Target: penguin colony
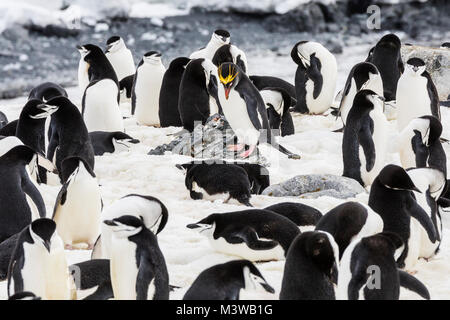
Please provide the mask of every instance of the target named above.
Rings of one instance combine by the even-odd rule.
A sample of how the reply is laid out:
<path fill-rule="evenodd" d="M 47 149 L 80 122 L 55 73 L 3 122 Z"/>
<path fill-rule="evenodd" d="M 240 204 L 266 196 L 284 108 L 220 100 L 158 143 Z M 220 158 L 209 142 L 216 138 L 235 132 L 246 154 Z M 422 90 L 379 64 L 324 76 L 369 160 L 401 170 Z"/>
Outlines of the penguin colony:
<path fill-rule="evenodd" d="M 408 289 L 424 299 L 431 299 L 428 289 L 414 274 L 418 259 L 431 259 L 438 254 L 443 236 L 442 219 L 448 205 L 446 155 L 441 143 L 442 126 L 437 92 L 423 60 L 413 56 L 403 63 L 400 54 L 401 40 L 393 34 L 385 35 L 370 51 L 367 58 L 351 68 L 340 101 L 334 102 L 337 74 L 337 60 L 322 44 L 310 41 L 300 41 L 291 49 L 292 68 L 296 69 L 294 85 L 275 77 L 250 74 L 245 53 L 232 42 L 229 31 L 218 29 L 204 48 L 168 63 L 160 52 L 147 51 L 136 66 L 124 39 L 118 36 L 108 38 L 105 50 L 91 43 L 78 46 L 80 54 L 78 77 L 82 101 L 79 107 L 71 101 L 65 89 L 54 83 L 42 83 L 33 89 L 17 120 L 10 121 L 0 111 L 0 278 L 7 281 L 7 294 L 10 299 L 168 299 L 172 289 L 183 290 L 185 300 L 233 300 L 257 293 L 276 299 L 399 299 L 401 290 Z M 218 163 L 200 160 L 177 164 L 180 183 L 184 181 L 186 200 L 231 202 L 242 209 L 211 213 L 197 220 L 187 213 L 186 232 L 194 237 L 196 232 L 207 238 L 212 250 L 229 256 L 229 261 L 198 271 L 196 281 L 178 284 L 170 276 L 163 248 L 157 239 L 171 219 L 177 219 L 155 195 L 128 194 L 104 205 L 97 172 L 111 175 L 128 173 L 104 173 L 97 162 L 112 153 L 125 154 L 141 142 L 126 133 L 123 114 L 124 105 L 130 107 L 131 119 L 140 126 L 164 127 L 175 126 L 191 132 L 197 123 L 204 123 L 212 115 L 219 113 L 225 116 L 235 134 L 234 144 L 226 146 L 244 159 L 252 157 L 259 145 L 266 143 L 301 166 L 300 156 L 277 143 L 276 135 L 289 136 L 295 132 L 292 116 L 297 114 L 322 115 L 334 114 L 343 127 L 342 144 L 343 176 L 354 179 L 369 191 L 368 202 L 344 201 L 327 212 L 296 202 L 279 202 L 265 208 L 252 204 L 254 198 L 270 185 L 269 170 L 259 164 L 246 161 Z M 389 162 L 386 156 L 388 140 L 385 101 L 396 102 L 400 166 Z M 270 283 L 257 267 L 272 260 L 285 264 L 281 284 Z M 66 257 L 68 250 L 90 250 L 91 259 L 69 266 Z M 59 187 L 52 211 L 44 203 L 46 185 Z M 378 281 L 372 277 L 373 267 L 380 273 Z M 183 242 L 175 244 L 183 251 Z"/>

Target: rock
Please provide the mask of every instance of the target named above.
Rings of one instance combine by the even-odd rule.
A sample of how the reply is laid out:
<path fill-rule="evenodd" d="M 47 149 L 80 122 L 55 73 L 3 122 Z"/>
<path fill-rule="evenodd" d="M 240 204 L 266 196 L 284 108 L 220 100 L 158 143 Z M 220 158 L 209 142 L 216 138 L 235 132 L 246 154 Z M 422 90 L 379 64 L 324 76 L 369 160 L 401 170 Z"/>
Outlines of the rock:
<path fill-rule="evenodd" d="M 445 101 L 450 93 L 450 48 L 436 48 L 420 46 L 404 45 L 401 50 L 403 62 L 406 62 L 409 58 L 418 57 L 424 60 L 427 66 L 427 71 L 429 72 L 438 91 L 440 100 Z"/>
<path fill-rule="evenodd" d="M 341 199 L 353 198 L 358 194 L 366 192 L 366 190 L 355 180 L 350 178 L 328 174 L 312 174 L 310 175 L 300 175 L 292 178 L 279 184 L 272 185 L 265 189 L 262 194 L 276 197 L 293 196 L 303 198 L 317 198 L 323 196 L 328 196 Z"/>

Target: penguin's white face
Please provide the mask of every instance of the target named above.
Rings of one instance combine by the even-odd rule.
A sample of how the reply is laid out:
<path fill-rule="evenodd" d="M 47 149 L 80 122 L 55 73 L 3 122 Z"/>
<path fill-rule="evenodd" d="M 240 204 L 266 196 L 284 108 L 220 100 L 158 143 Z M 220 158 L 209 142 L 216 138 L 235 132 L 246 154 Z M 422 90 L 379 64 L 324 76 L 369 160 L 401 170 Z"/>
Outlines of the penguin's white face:
<path fill-rule="evenodd" d="M 114 138 L 113 137 L 112 141 L 114 148 L 115 151 L 113 151 L 117 153 L 124 152 L 129 152 L 132 143 L 130 141 L 132 140 L 128 139 L 124 139 L 118 140 Z"/>
<path fill-rule="evenodd" d="M 120 39 L 112 43 L 107 46 L 107 51 L 112 53 L 117 52 L 124 48 L 126 48 L 125 44 L 122 38 L 118 38 Z"/>
<path fill-rule="evenodd" d="M 82 59 L 87 56 L 90 52 L 90 50 L 88 50 L 83 46 L 77 46 L 77 48 L 80 54 Z"/>
<path fill-rule="evenodd" d="M 372 95 L 368 95 L 367 98 L 373 105 L 374 106 L 374 110 L 379 110 L 382 112 L 384 112 L 385 106 L 385 98 L 376 94 L 370 94 Z"/>
<path fill-rule="evenodd" d="M 149 64 L 158 64 L 162 63 L 161 58 L 161 54 L 157 52 L 156 52 L 147 56 L 147 55 L 143 57 L 143 59 L 144 63 Z"/>
<path fill-rule="evenodd" d="M 59 109 L 59 106 L 52 105 L 46 104 L 41 104 L 36 107 L 37 108 L 43 111 L 42 112 L 35 115 L 30 115 L 30 118 L 35 119 L 41 119 L 46 118 L 50 116 L 54 113 Z"/>
<path fill-rule="evenodd" d="M 221 36 L 215 33 L 213 33 L 212 38 L 215 42 L 218 42 L 224 44 L 228 44 L 230 41 L 230 37 Z"/>
<path fill-rule="evenodd" d="M 250 268 L 246 265 L 243 269 L 243 272 L 245 284 L 245 290 L 254 290 L 260 292 L 267 292 L 274 293 L 274 289 L 260 276 L 251 272 Z"/>
<path fill-rule="evenodd" d="M 120 222 L 119 223 L 116 219 L 114 220 L 105 220 L 104 222 L 107 226 L 111 228 L 113 236 L 119 239 L 121 239 L 128 238 L 141 232 L 142 228 L 143 227 L 137 227 L 124 224 Z"/>
<path fill-rule="evenodd" d="M 420 66 L 408 64 L 406 64 L 406 71 L 408 75 L 413 76 L 420 76 L 424 73 L 426 69 L 426 65 Z"/>

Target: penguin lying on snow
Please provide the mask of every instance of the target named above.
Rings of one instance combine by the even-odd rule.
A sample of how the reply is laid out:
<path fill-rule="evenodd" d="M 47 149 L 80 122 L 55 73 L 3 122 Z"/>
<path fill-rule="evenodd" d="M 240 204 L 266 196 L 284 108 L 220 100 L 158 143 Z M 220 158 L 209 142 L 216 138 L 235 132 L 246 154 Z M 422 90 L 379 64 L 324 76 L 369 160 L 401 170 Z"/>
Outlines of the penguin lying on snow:
<path fill-rule="evenodd" d="M 100 156 L 106 153 L 116 153 L 120 152 L 129 151 L 132 144 L 136 144 L 140 142 L 139 140 L 134 138 L 123 132 L 118 131 L 114 132 L 95 131 L 93 132 L 89 132 L 89 136 L 96 156 Z"/>
<path fill-rule="evenodd" d="M 284 216 L 293 222 L 298 226 L 315 226 L 322 217 L 322 213 L 318 210 L 305 204 L 292 202 L 283 202 L 264 208 L 264 210 L 268 210 Z"/>
<path fill-rule="evenodd" d="M 55 83 L 49 82 L 45 82 L 33 88 L 30 92 L 28 98 L 28 100 L 35 99 L 45 102 L 55 97 L 60 96 L 68 97 L 68 95 L 65 89 L 61 86 Z"/>
<path fill-rule="evenodd" d="M 382 37 L 378 43 L 370 51 L 366 61 L 375 65 L 379 71 L 382 79 L 383 85 L 384 97 L 387 101 L 396 100 L 397 83 L 404 70 L 404 66 L 402 61 L 400 49 L 401 49 L 401 40 L 394 34 L 389 34 Z"/>
<path fill-rule="evenodd" d="M 201 272 L 185 294 L 182 300 L 239 300 L 241 291 L 254 291 L 274 293 L 274 289 L 269 285 L 255 265 L 249 261 L 245 260 L 236 260 L 221 264 L 215 265 Z"/>
<path fill-rule="evenodd" d="M 105 220 L 104 224 L 111 229 L 112 236 L 111 240 L 110 257 L 111 281 L 115 300 L 169 300 L 169 277 L 164 257 L 158 245 L 156 237 L 145 225 L 143 220 L 133 216 L 126 215 L 110 220 Z"/>
<path fill-rule="evenodd" d="M 295 77 L 295 83 L 297 103 L 294 110 L 301 113 L 316 114 L 321 114 L 328 110 L 333 102 L 336 84 L 337 74 L 337 65 L 335 57 L 324 47 L 320 43 L 308 41 L 299 41 L 293 48 L 291 52 L 291 57 L 298 66 Z"/>
<path fill-rule="evenodd" d="M 25 291 L 29 291 L 46 300 L 67 300 L 73 298 L 73 282 L 70 278 L 67 265 L 62 241 L 57 234 L 55 222 L 46 218 L 42 218 L 34 221 L 28 226 L 23 229 L 20 234 L 10 262 L 8 274 L 8 296 Z"/>
<path fill-rule="evenodd" d="M 179 100 L 179 93 L 181 80 L 187 65 L 190 61 L 190 59 L 186 57 L 180 57 L 171 61 L 171 62 L 163 77 L 159 98 L 159 118 L 161 127 L 177 126 L 178 127 L 182 126 L 179 109 L 178 110 Z"/>
<path fill-rule="evenodd" d="M 159 101 L 161 88 L 164 75 L 166 70 L 161 59 L 161 53 L 154 51 L 150 51 L 145 54 L 137 67 L 133 83 L 132 96 L 132 114 L 137 116 L 136 117 L 137 122 L 142 125 L 155 126 L 160 126 L 159 111 Z"/>
<path fill-rule="evenodd" d="M 249 73 L 248 69 L 248 65 L 246 56 L 244 52 L 234 45 L 230 44 L 226 44 L 217 49 L 211 61 L 218 67 L 222 64 L 226 62 L 230 62 L 235 64 L 239 66 L 245 73 Z"/>
<path fill-rule="evenodd" d="M 217 67 L 210 61 L 206 59 L 195 59 L 188 63 L 181 79 L 179 90 L 179 102 L 178 107 L 182 124 L 184 129 L 192 132 L 197 121 L 204 124 L 211 115 L 222 112 L 218 96 L 218 82 Z"/>
<path fill-rule="evenodd" d="M 277 143 L 271 133 L 264 101 L 259 92 L 242 70 L 236 65 L 232 63 L 224 63 L 219 68 L 218 72 L 220 81 L 222 85 L 219 88 L 219 98 L 223 113 L 230 125 L 236 136 L 239 144 L 235 146 L 229 146 L 234 150 L 239 151 L 244 150 L 246 144 L 249 146 L 249 150 L 241 152 L 240 157 L 245 158 L 251 155 L 255 149 L 258 142 L 263 142 L 269 144 L 279 151 L 285 154 L 290 158 L 299 159 L 301 156 L 294 154 Z M 265 130 L 261 135 L 261 129 Z"/>
<path fill-rule="evenodd" d="M 433 116 L 428 115 L 411 120 L 409 124 L 401 131 L 399 138 L 399 143 L 400 149 L 399 151 L 401 163 L 403 168 L 426 167 L 433 167 L 441 170 L 446 177 L 447 170 L 446 165 L 446 155 L 441 143 L 440 138 L 443 128 L 439 120 Z"/>
<path fill-rule="evenodd" d="M 62 186 L 55 203 L 52 219 L 56 222 L 58 233 L 61 237 L 64 243 L 66 249 L 92 249 L 98 236 L 102 206 L 102 202 L 99 185 L 96 177 L 89 165 L 84 159 L 77 157 L 70 157 L 62 160 L 62 177 L 65 182 Z"/>
<path fill-rule="evenodd" d="M 248 210 L 218 214 L 219 213 L 212 214 L 196 223 L 186 226 L 191 229 L 196 229 L 210 240 L 211 244 L 216 251 L 232 255 L 238 256 L 251 261 L 283 260 L 293 240 L 300 232 L 299 228 L 290 220 L 271 211 L 254 209 L 256 210 Z"/>
<path fill-rule="evenodd" d="M 351 242 L 366 236 L 370 236 L 383 231 L 383 219 L 368 206 L 355 202 L 346 202 L 334 208 L 324 215 L 319 221 L 316 226 L 316 230 L 326 231 L 333 236 L 339 247 L 339 258 L 341 258 L 345 250 Z"/>
<path fill-rule="evenodd" d="M 134 194 L 130 194 L 116 201 L 105 209 L 102 214 L 102 219 L 112 220 L 121 216 L 125 213 L 129 215 L 133 215 L 142 220 L 147 228 L 156 235 L 162 231 L 168 220 L 168 211 L 165 205 L 159 200 L 150 196 Z M 106 225 L 102 224 L 101 227 L 101 234 L 95 244 L 92 254 L 92 259 L 110 259 L 110 254 L 112 237 L 111 230 Z"/>
<path fill-rule="evenodd" d="M 217 198 L 224 198 L 224 202 L 226 203 L 232 198 L 247 206 L 251 207 L 250 201 L 251 195 L 250 189 L 251 187 L 247 172 L 242 168 L 232 164 L 208 164 L 204 163 L 202 164 L 195 164 L 186 172 L 185 183 L 186 188 L 189 190 L 191 198 L 195 200 L 203 199 L 214 200 Z"/>
<path fill-rule="evenodd" d="M 206 47 L 200 49 L 192 53 L 189 58 L 192 59 L 196 59 L 200 58 L 212 60 L 214 55 L 219 48 L 224 45 L 230 43 L 230 33 L 225 30 L 219 29 L 215 30 L 211 37 L 211 38 Z"/>
<path fill-rule="evenodd" d="M 17 138 L 10 137 L 0 140 L 0 196 L 0 242 L 19 232 L 32 221 L 32 209 L 35 205 L 41 218 L 46 216 L 46 210 L 44 202 L 39 191 L 30 179 L 29 175 L 27 172 L 26 167 L 32 160 L 35 155 L 34 151 L 20 143 Z M 11 145 L 5 148 L 4 145 L 9 143 L 10 140 L 17 140 L 17 145 Z M 27 196 L 32 200 L 29 204 Z"/>
<path fill-rule="evenodd" d="M 396 107 L 398 111 L 397 118 L 397 124 L 400 131 L 406 127 L 412 119 L 426 115 L 432 115 L 440 120 L 439 96 L 436 88 L 432 80 L 430 75 L 426 70 L 425 62 L 419 58 L 411 58 L 406 62 L 405 71 L 398 80 L 397 89 L 397 94 Z"/>
<path fill-rule="evenodd" d="M 89 300 L 105 300 L 114 298 L 113 289 L 112 290 L 110 271 L 110 260 L 106 259 L 94 259 L 75 264 L 69 266 L 70 273 L 75 283 L 77 290 L 77 295 L 78 299 Z"/>
<path fill-rule="evenodd" d="M 367 186 L 371 184 L 385 164 L 385 160 L 387 137 L 387 121 L 383 112 L 384 98 L 379 96 L 371 90 L 361 90 L 355 96 L 352 107 L 348 115 L 343 137 L 342 144 L 343 163 L 344 165 L 343 176 L 355 179 L 363 186 Z"/>
<path fill-rule="evenodd" d="M 344 125 L 346 124 L 346 120 L 351 108 L 352 108 L 355 95 L 362 90 L 370 90 L 374 92 L 379 96 L 383 96 L 383 83 L 379 71 L 374 64 L 367 62 L 362 62 L 355 65 L 351 70 L 347 78 L 339 108 L 338 113 L 341 118 Z"/>
<path fill-rule="evenodd" d="M 401 255 L 397 260 L 398 266 L 410 270 L 415 259 L 408 260 L 410 240 L 417 241 L 417 239 L 411 239 L 411 218 L 416 219 L 425 230 L 428 238 L 434 244 L 437 240 L 436 229 L 431 219 L 417 202 L 411 191 L 421 192 L 415 185 L 406 171 L 401 167 L 394 165 L 387 165 L 379 174 L 372 184 L 370 192 L 368 204 L 374 211 L 380 215 L 383 220 L 384 226 L 383 231 L 395 232 L 400 237 L 403 242 L 405 247 Z M 411 262 L 405 266 L 405 261 Z"/>
<path fill-rule="evenodd" d="M 244 169 L 248 176 L 251 186 L 251 194 L 261 194 L 263 190 L 267 188 L 270 184 L 270 178 L 268 169 L 260 164 L 244 162 L 228 162 L 220 160 L 221 161 L 219 164 L 231 165 L 235 165 L 240 167 Z M 177 169 L 189 171 L 193 166 L 200 165 L 205 166 L 215 164 L 208 161 L 199 161 L 195 160 L 188 163 L 180 164 L 176 165 Z"/>
<path fill-rule="evenodd" d="M 339 260 L 338 261 L 339 250 L 337 245 L 331 235 L 322 231 L 310 231 L 298 235 L 292 243 L 287 253 L 280 294 L 280 300 L 335 300 L 335 292 L 334 285 L 337 281 Z"/>
<path fill-rule="evenodd" d="M 403 244 L 401 238 L 394 233 L 384 232 L 369 237 L 365 237 L 356 242 L 346 250 L 342 258 L 339 273 L 338 281 L 337 298 L 341 300 L 356 300 L 360 299 L 369 300 L 399 300 L 400 286 L 417 293 L 425 299 L 430 299 L 429 293 L 426 287 L 416 278 L 406 272 L 397 269 L 395 258 Z"/>

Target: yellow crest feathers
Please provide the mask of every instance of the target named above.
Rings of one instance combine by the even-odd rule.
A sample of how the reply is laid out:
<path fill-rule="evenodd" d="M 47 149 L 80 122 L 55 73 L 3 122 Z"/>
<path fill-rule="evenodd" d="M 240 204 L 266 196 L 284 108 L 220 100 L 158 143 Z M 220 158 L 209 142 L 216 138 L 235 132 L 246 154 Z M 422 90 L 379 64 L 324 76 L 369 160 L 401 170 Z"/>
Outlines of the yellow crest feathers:
<path fill-rule="evenodd" d="M 235 79 L 239 72 L 236 72 L 235 74 L 235 67 L 232 68 L 230 64 L 228 67 L 228 74 L 226 78 L 223 77 L 222 72 L 222 64 L 219 68 L 219 77 L 220 81 L 224 84 L 227 84 L 231 82 Z"/>

